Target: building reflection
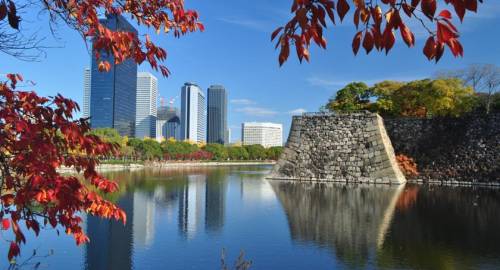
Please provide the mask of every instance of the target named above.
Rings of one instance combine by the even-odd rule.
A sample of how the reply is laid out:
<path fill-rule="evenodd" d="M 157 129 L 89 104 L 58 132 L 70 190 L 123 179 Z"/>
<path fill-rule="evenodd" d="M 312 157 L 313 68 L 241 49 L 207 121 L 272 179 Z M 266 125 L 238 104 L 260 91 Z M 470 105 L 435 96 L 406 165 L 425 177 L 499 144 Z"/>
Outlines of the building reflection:
<path fill-rule="evenodd" d="M 87 216 L 87 234 L 91 240 L 86 246 L 85 269 L 92 270 L 125 270 L 132 269 L 132 260 L 133 222 L 127 222 L 125 226 L 120 222 L 112 220 L 107 220 L 92 216 Z M 134 220 L 134 194 L 127 194 L 118 201 L 119 206 L 125 211 L 129 220 Z"/>
<path fill-rule="evenodd" d="M 206 175 L 188 175 L 186 184 L 181 191 L 179 198 L 178 221 L 179 230 L 182 236 L 188 239 L 193 238 L 198 230 L 198 227 L 203 219 L 204 213 L 205 191 L 206 187 L 205 183 L 206 179 Z"/>
<path fill-rule="evenodd" d="M 216 171 L 208 175 L 205 188 L 205 231 L 208 233 L 220 233 L 224 225 L 225 215 L 226 194 L 227 192 L 228 182 L 226 178 L 224 173 Z"/>
<path fill-rule="evenodd" d="M 135 174 L 130 174 L 124 186 L 126 190 L 116 202 L 126 212 L 128 221 L 126 225 L 119 222 L 102 219 L 91 216 L 87 216 L 86 230 L 91 241 L 86 247 L 86 258 L 85 269 L 100 270 L 118 269 L 123 270 L 132 269 L 132 258 L 134 249 L 148 247 L 154 244 L 157 219 L 160 213 L 164 213 L 172 223 L 171 217 L 178 219 L 176 221 L 180 235 L 187 240 L 195 238 L 201 231 L 211 234 L 220 232 L 224 226 L 225 218 L 226 195 L 228 187 L 227 175 L 214 170 L 209 172 L 182 175 L 174 179 L 165 179 L 161 181 L 156 181 L 156 177 L 162 176 L 161 172 L 147 176 L 152 181 L 136 181 Z"/>
<path fill-rule="evenodd" d="M 288 220 L 292 240 L 298 243 L 309 244 L 330 249 L 336 256 L 340 260 L 347 265 L 357 267 L 364 267 L 377 248 L 382 246 L 396 207 L 398 197 L 403 190 L 403 186 L 398 187 L 390 186 L 326 184 L 271 181 L 271 185 L 283 207 Z"/>

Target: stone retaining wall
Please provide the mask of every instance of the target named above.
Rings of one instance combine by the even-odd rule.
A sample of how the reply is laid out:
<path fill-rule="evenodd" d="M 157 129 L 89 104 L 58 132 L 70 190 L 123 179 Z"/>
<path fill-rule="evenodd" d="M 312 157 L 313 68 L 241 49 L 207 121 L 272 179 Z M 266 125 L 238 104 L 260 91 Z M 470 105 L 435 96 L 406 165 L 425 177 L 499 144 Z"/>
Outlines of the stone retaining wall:
<path fill-rule="evenodd" d="M 406 180 L 396 164 L 393 148 L 385 130 L 382 118 L 376 114 L 367 112 L 359 112 L 347 114 L 326 114 L 294 116 L 287 144 L 280 159 L 273 169 L 269 178 L 286 179 L 293 179 L 301 181 L 332 181 L 395 184 L 404 183 Z"/>
<path fill-rule="evenodd" d="M 406 155 L 415 159 L 420 174 L 417 180 L 425 182 L 433 182 L 440 181 L 454 183 L 489 183 L 500 182 L 500 113 L 496 112 L 489 115 L 475 113 L 459 118 L 440 118 L 426 119 L 404 118 L 385 119 L 384 123 L 396 153 Z"/>

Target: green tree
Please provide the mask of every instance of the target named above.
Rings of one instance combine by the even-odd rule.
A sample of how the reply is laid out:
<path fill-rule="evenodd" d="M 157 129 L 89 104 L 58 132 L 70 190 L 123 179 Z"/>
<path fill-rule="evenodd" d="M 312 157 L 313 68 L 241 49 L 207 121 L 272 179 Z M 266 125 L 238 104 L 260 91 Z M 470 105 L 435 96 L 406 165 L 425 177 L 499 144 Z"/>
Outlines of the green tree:
<path fill-rule="evenodd" d="M 266 155 L 267 159 L 276 160 L 278 160 L 280 156 L 283 151 L 283 147 L 279 146 L 274 146 L 276 147 L 271 147 L 267 149 L 266 150 Z"/>
<path fill-rule="evenodd" d="M 239 146 L 231 146 L 227 148 L 229 158 L 232 160 L 248 160 L 249 158 L 249 154 L 245 147 Z"/>
<path fill-rule="evenodd" d="M 393 93 L 391 99 L 393 103 L 393 114 L 397 115 L 421 117 L 446 116 L 458 116 L 473 109 L 474 105 L 474 92 L 472 87 L 466 87 L 460 79 L 442 79 L 432 80 L 428 79 L 410 82 L 405 84 Z"/>
<path fill-rule="evenodd" d="M 246 145 L 244 146 L 247 151 L 249 155 L 249 159 L 252 160 L 262 160 L 266 158 L 266 149 L 261 145 L 256 145 Z"/>
<path fill-rule="evenodd" d="M 406 83 L 395 81 L 383 81 L 376 84 L 369 89 L 371 97 L 376 97 L 376 102 L 369 104 L 369 110 L 375 112 L 385 115 L 390 115 L 394 113 L 394 104 L 392 100 L 392 96 L 396 90 L 402 87 Z"/>
<path fill-rule="evenodd" d="M 212 143 L 208 144 L 202 149 L 208 152 L 213 154 L 214 159 L 219 160 L 227 160 L 228 156 L 228 152 L 227 148 L 220 144 L 215 143 Z"/>
<path fill-rule="evenodd" d="M 135 138 L 133 138 L 128 141 L 129 146 L 133 147 L 135 153 L 138 158 L 145 160 L 159 159 L 162 158 L 162 153 L 163 155 L 162 149 L 160 143 L 155 140 L 151 139 L 146 139 L 142 140 Z"/>
<path fill-rule="evenodd" d="M 161 144 L 161 148 L 164 155 L 171 159 L 181 159 L 187 155 L 191 154 L 199 150 L 199 147 L 195 144 L 190 144 L 189 142 L 172 140 L 168 139 L 170 140 L 163 141 Z"/>
<path fill-rule="evenodd" d="M 354 111 L 366 109 L 370 101 L 369 99 L 370 97 L 369 87 L 365 83 L 361 82 L 354 82 L 350 83 L 336 93 L 336 97 L 334 99 L 330 99 L 326 107 L 329 111 Z"/>

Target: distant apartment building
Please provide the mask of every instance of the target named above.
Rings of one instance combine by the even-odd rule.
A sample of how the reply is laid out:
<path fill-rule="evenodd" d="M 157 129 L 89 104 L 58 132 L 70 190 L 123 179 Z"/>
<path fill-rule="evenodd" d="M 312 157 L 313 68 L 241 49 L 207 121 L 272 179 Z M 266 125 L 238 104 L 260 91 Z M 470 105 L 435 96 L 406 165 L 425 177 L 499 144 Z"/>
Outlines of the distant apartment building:
<path fill-rule="evenodd" d="M 181 90 L 181 138 L 184 140 L 190 140 L 196 142 L 206 142 L 206 121 L 205 100 L 205 96 L 199 86 L 193 83 L 185 83 Z"/>
<path fill-rule="evenodd" d="M 223 86 L 219 85 L 213 85 L 208 88 L 207 93 L 207 143 L 213 143 L 226 144 L 228 143 L 227 130 L 227 94 L 226 90 Z"/>
<path fill-rule="evenodd" d="M 137 65 L 133 59 L 128 59 L 117 65 L 114 64 L 114 57 L 102 51 L 100 61 L 107 60 L 111 65 L 109 72 L 99 72 L 98 67 L 99 61 L 92 55 L 91 74 L 90 104 L 91 128 L 114 128 L 123 136 L 128 136 L 133 137 L 135 133 L 136 107 L 137 69 Z M 111 30 L 127 31 L 138 35 L 137 31 L 122 15 L 108 15 L 106 19 L 99 20 L 103 25 Z"/>
<path fill-rule="evenodd" d="M 181 124 L 180 120 L 179 109 L 171 106 L 163 106 L 158 109 L 156 125 L 157 130 L 156 134 L 157 140 L 161 141 L 160 140 L 173 138 L 177 140 L 181 140 Z"/>
<path fill-rule="evenodd" d="M 156 138 L 156 129 L 157 107 L 158 83 L 157 78 L 150 73 L 146 72 L 139 72 L 137 75 L 137 83 L 136 106 L 135 133 L 135 138 L 143 138 L 147 137 L 152 138 Z"/>
<path fill-rule="evenodd" d="M 283 140 L 282 136 L 283 131 L 282 124 L 270 123 L 251 122 L 247 122 L 242 124 L 242 143 L 245 145 L 250 145 L 259 144 L 265 147 L 282 146 L 283 144 Z"/>
<path fill-rule="evenodd" d="M 83 90 L 84 88 L 83 97 L 83 106 L 82 110 L 83 114 L 83 117 L 86 118 L 90 117 L 90 106 L 91 86 L 91 72 L 90 68 L 85 68 L 84 71 Z"/>

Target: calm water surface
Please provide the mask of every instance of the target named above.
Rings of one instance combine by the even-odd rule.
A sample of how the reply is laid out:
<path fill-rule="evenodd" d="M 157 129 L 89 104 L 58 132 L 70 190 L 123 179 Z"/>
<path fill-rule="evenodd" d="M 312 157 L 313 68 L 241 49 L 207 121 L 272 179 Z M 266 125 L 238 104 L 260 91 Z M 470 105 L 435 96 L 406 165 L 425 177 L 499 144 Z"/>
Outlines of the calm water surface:
<path fill-rule="evenodd" d="M 38 239 L 28 233 L 28 244 L 23 247 L 21 262 L 29 256 L 36 247 L 38 254 L 45 255 L 53 248 L 53 255 L 32 261 L 41 263 L 40 269 L 81 269 L 96 270 L 121 269 L 220 269 L 220 256 L 222 249 L 226 250 L 228 261 L 232 265 L 241 250 L 245 251 L 245 258 L 253 262 L 252 269 L 500 269 L 500 191 L 487 189 L 428 187 L 408 185 L 400 187 L 305 184 L 264 180 L 270 168 L 264 167 L 236 167 L 171 171 L 152 170 L 110 173 L 109 175 L 120 182 L 121 192 L 110 198 L 121 206 L 128 214 L 128 225 L 86 217 L 85 229 L 92 241 L 86 246 L 76 247 L 72 238 L 62 234 L 58 236 L 55 230 L 43 231 Z M 4 241 L 0 246 L 0 254 L 6 254 L 7 245 Z M 6 269 L 5 260 L 0 260 Z"/>

